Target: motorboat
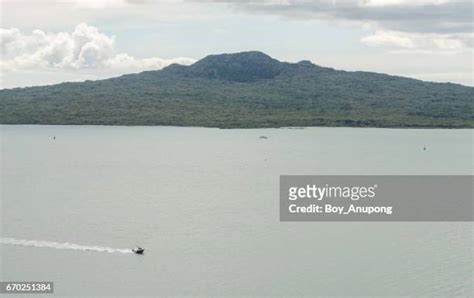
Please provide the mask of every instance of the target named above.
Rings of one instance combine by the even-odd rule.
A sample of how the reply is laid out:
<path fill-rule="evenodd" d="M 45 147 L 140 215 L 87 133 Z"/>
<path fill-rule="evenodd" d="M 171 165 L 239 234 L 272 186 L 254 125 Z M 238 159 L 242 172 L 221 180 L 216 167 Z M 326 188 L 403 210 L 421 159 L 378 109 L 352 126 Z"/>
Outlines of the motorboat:
<path fill-rule="evenodd" d="M 133 252 L 137 254 L 143 254 L 145 249 L 141 247 L 137 246 L 137 247 L 132 249 Z"/>

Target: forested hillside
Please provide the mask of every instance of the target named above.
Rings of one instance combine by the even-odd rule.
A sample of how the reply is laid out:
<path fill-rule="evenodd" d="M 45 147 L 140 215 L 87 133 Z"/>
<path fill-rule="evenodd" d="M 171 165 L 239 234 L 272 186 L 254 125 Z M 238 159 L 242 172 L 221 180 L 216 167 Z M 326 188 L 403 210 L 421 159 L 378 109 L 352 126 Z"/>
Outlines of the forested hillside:
<path fill-rule="evenodd" d="M 418 80 L 367 72 L 346 72 L 318 66 L 306 61 L 292 64 L 278 61 L 260 52 L 246 52 L 234 54 L 211 55 L 190 66 L 172 65 L 158 71 L 149 71 L 105 80 L 58 84 L 49 86 L 0 90 L 0 124 L 66 124 L 199 126 L 231 128 L 281 127 L 288 126 L 349 126 L 372 127 L 474 127 L 474 88 L 455 84 L 422 82 Z"/>

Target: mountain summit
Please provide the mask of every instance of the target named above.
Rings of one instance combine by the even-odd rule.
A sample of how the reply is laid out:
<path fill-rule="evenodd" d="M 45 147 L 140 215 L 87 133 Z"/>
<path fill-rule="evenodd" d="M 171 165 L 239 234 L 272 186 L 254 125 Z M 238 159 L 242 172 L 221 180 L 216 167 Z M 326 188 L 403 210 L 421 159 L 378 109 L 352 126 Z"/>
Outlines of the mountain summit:
<path fill-rule="evenodd" d="M 229 128 L 300 126 L 438 127 L 474 127 L 474 88 L 448 83 L 433 83 L 400 77 L 368 72 L 346 72 L 318 66 L 306 60 L 295 63 L 281 62 L 261 52 L 252 51 L 232 54 L 210 55 L 189 66 L 175 64 L 158 71 L 148 71 L 105 80 L 76 83 L 65 83 L 48 86 L 0 90 L 0 124 L 72 124 L 201 126 Z"/>
<path fill-rule="evenodd" d="M 281 62 L 261 52 L 254 51 L 231 54 L 210 55 L 189 66 L 184 66 L 175 64 L 165 68 L 161 71 L 166 74 L 179 75 L 185 77 L 189 77 L 209 79 L 215 79 L 238 82 L 253 82 L 262 79 L 272 79 L 283 72 L 289 70 L 297 65 Z"/>

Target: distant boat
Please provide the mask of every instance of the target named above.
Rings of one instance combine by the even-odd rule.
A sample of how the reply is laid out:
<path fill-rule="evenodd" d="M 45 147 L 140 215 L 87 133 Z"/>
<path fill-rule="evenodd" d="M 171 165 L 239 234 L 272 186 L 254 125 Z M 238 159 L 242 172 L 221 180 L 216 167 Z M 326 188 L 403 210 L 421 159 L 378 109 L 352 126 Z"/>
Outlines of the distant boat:
<path fill-rule="evenodd" d="M 137 254 L 143 254 L 143 253 L 145 249 L 138 246 L 137 247 L 132 249 L 133 252 Z"/>
<path fill-rule="evenodd" d="M 57 137 L 53 136 L 53 140 L 57 139 L 55 138 Z"/>
<path fill-rule="evenodd" d="M 261 136 L 258 138 L 263 139 L 267 139 L 269 138 L 265 136 Z"/>
<path fill-rule="evenodd" d="M 424 152 L 426 150 L 426 146 L 424 146 L 423 148 Z"/>

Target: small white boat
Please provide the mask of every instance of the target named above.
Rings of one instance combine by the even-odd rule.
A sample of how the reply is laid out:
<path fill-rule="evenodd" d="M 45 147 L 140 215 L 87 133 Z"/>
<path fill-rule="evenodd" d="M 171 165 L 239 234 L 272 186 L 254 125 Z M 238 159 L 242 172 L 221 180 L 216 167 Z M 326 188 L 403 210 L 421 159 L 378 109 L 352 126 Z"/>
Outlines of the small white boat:
<path fill-rule="evenodd" d="M 137 254 L 143 254 L 143 253 L 145 249 L 141 247 L 137 246 L 137 247 L 132 249 L 133 252 Z"/>

